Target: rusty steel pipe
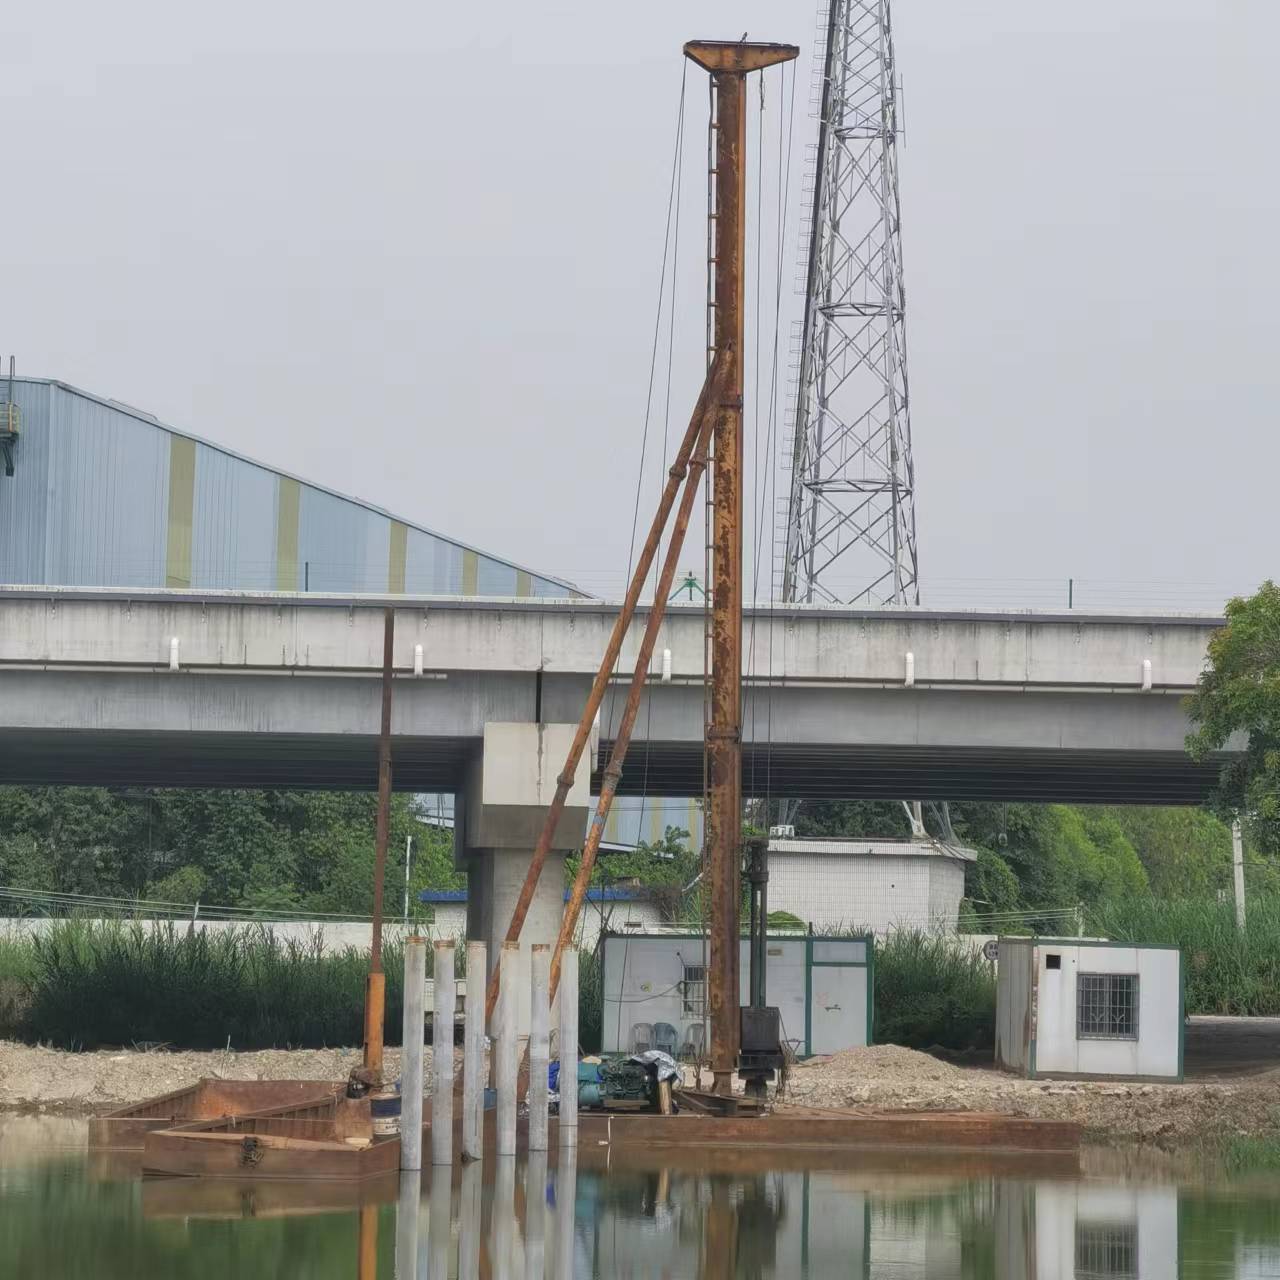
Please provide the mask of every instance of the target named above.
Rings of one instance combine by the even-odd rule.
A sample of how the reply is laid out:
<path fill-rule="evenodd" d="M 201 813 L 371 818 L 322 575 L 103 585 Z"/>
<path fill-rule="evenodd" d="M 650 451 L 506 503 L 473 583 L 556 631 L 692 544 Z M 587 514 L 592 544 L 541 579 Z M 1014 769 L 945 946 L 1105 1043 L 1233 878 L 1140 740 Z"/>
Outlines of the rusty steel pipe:
<path fill-rule="evenodd" d="M 382 925 L 386 856 L 388 839 L 392 778 L 391 726 L 393 661 L 395 615 L 393 607 L 384 609 L 384 635 L 381 692 L 381 717 L 378 747 L 378 786 L 376 820 L 371 951 L 369 980 L 366 985 L 365 1036 L 362 1065 L 380 1080 L 383 1059 L 385 1003 L 385 984 L 382 968 Z"/>
<path fill-rule="evenodd" d="M 629 746 L 656 640 L 673 584 L 677 566 L 693 508 L 707 463 L 707 451 L 713 418 L 708 414 L 703 430 L 699 433 L 697 449 L 689 465 L 687 478 L 661 572 L 654 603 L 650 611 L 634 670 L 626 704 L 610 754 L 595 812 L 583 850 L 581 862 L 566 906 L 552 959 L 551 974 L 551 998 L 553 1002 L 558 986 L 562 953 L 572 939 Z"/>
<path fill-rule="evenodd" d="M 712 257 L 714 322 L 712 345 L 716 358 L 725 362 L 726 381 L 715 413 L 712 533 L 713 548 L 710 707 L 705 746 L 708 782 L 706 828 L 711 905 L 708 987 L 712 1065 L 716 1093 L 730 1093 L 739 1051 L 741 775 L 741 718 L 743 509 L 742 401 L 744 380 L 744 277 L 745 243 L 746 75 L 795 58 L 799 51 L 794 45 L 741 42 L 690 41 L 684 54 L 710 73 L 714 111 L 714 240 Z"/>
<path fill-rule="evenodd" d="M 557 783 L 557 789 L 549 807 L 505 936 L 505 941 L 517 944 L 578 766 L 644 584 L 655 557 L 677 492 L 689 469 L 689 460 L 702 436 L 722 377 L 723 361 L 714 361 L 710 366 L 683 439 L 669 472 L 666 484 L 626 594 Z M 498 998 L 500 959 L 496 958 L 486 991 L 486 1026 L 493 1016 Z M 660 590 L 658 596 L 665 608 L 666 595 Z M 558 974 L 558 953 L 553 972 Z"/>
<path fill-rule="evenodd" d="M 706 819 L 711 901 L 710 905 L 708 993 L 712 1067 L 716 1093 L 729 1093 L 737 1064 L 739 1033 L 741 774 L 742 533 L 742 412 L 744 319 L 743 286 L 745 187 L 742 178 L 746 129 L 745 75 L 736 71 L 716 71 L 712 76 L 717 107 L 716 159 L 715 348 L 728 362 L 728 384 L 714 421 L 713 548 L 710 719 L 706 737 L 709 791 Z"/>

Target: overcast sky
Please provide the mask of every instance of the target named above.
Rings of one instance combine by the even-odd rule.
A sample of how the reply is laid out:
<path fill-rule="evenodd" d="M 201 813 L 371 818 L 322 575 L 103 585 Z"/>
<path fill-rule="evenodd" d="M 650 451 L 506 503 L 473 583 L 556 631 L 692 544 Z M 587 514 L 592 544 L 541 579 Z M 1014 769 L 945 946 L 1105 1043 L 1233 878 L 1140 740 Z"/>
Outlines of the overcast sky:
<path fill-rule="evenodd" d="M 800 44 L 791 181 L 780 184 L 776 142 L 791 84 L 775 71 L 766 83 L 761 351 L 772 347 L 778 190 L 789 193 L 782 258 L 782 378 L 794 318 L 801 161 L 817 130 L 808 109 L 815 12 L 811 0 L 453 5 L 228 0 L 214 7 L 52 0 L 0 10 L 0 151 L 5 165 L 0 244 L 0 351 L 15 350 L 22 373 L 58 377 L 492 551 L 605 592 L 621 583 L 629 543 L 685 38 L 782 39 Z M 1280 569 L 1280 469 L 1276 126 L 1280 97 L 1270 55 L 1280 42 L 1280 6 L 1265 0 L 894 0 L 908 130 L 901 171 L 920 554 L 926 599 L 951 604 L 988 590 L 965 579 L 1026 579 L 1030 604 L 1072 577 L 1136 583 L 1135 599 L 1170 601 L 1180 581 L 1245 588 Z M 678 431 L 701 381 L 706 76 L 689 67 L 670 428 Z M 666 351 L 662 352 L 644 499 L 658 482 Z"/>

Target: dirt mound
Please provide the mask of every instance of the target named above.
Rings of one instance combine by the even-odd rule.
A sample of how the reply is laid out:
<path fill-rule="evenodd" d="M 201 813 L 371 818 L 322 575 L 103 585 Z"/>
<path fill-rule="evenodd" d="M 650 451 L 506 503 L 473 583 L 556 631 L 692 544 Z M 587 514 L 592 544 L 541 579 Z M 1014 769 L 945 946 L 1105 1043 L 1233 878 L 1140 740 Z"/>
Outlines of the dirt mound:
<path fill-rule="evenodd" d="M 866 1083 L 896 1083 L 902 1085 L 927 1081 L 942 1082 L 959 1080 L 965 1075 L 963 1070 L 926 1053 L 894 1045 L 874 1045 L 848 1049 L 829 1056 L 812 1059 L 796 1068 L 793 1078 L 830 1083 L 844 1083 L 853 1086 Z"/>
<path fill-rule="evenodd" d="M 956 1066 L 924 1054 L 891 1045 L 850 1050 L 793 1068 L 783 1102 L 804 1107 L 898 1110 L 986 1111 L 1079 1122 L 1092 1140 L 1152 1142 L 1164 1146 L 1242 1134 L 1280 1135 L 1280 1072 L 1240 1079 L 1158 1084 L 1112 1080 L 1029 1080 L 988 1069 Z"/>

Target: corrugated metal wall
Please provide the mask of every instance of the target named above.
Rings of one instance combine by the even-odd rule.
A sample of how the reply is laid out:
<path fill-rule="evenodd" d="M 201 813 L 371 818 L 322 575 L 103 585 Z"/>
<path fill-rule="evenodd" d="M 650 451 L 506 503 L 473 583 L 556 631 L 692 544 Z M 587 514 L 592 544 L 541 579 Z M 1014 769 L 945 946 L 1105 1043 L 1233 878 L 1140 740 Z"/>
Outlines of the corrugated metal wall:
<path fill-rule="evenodd" d="M 97 586 L 150 586 L 557 597 L 578 595 L 571 587 L 409 525 L 364 504 L 286 476 L 171 429 L 148 416 L 52 381 L 19 379 L 13 395 L 22 412 L 22 433 L 15 451 L 16 475 L 0 479 L 0 580 L 13 584 Z"/>
<path fill-rule="evenodd" d="M 244 589 L 275 589 L 274 549 L 277 514 L 277 476 L 264 468 L 252 466 L 201 443 L 196 448 L 193 543 L 201 552 L 192 562 L 192 587 L 213 587 L 232 582 Z"/>
<path fill-rule="evenodd" d="M 0 474 L 0 579 L 6 582 L 46 581 L 45 564 L 48 521 L 48 480 L 52 440 L 47 428 L 49 404 L 54 394 L 54 387 L 17 381 L 14 386 L 14 398 L 20 408 L 22 435 L 16 448 L 16 475 L 9 479 Z"/>
<path fill-rule="evenodd" d="M 150 424 L 86 397 L 70 395 L 55 387 L 45 430 L 50 434 L 49 470 L 45 480 L 47 487 L 45 578 L 36 580 L 54 584 L 143 586 L 164 585 L 171 437 Z M 16 473 L 10 482 L 20 494 L 23 488 L 23 457 L 27 440 L 42 428 L 29 418 L 15 452 Z"/>
<path fill-rule="evenodd" d="M 661 843 L 668 826 L 688 832 L 690 836 L 683 842 L 691 848 L 700 848 L 702 837 L 702 814 L 700 800 L 693 798 L 677 798 L 650 796 L 624 796 L 614 799 L 606 824 L 603 838 L 607 841 L 623 844 L 635 844 L 642 841 L 652 844 Z"/>

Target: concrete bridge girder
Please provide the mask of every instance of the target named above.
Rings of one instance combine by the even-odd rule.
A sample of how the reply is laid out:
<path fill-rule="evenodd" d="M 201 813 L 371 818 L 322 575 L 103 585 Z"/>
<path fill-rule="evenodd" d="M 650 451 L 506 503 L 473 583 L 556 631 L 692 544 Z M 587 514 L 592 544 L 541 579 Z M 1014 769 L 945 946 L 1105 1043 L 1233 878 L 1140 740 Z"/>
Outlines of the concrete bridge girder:
<path fill-rule="evenodd" d="M 585 601 L 429 599 L 405 606 L 403 598 L 310 596 L 296 593 L 212 592 L 202 596 L 173 591 L 0 588 L 0 663 L 168 667 L 174 637 L 181 668 L 371 672 L 381 668 L 381 604 L 397 601 L 396 668 L 412 671 L 418 645 L 426 671 L 594 673 L 618 608 Z M 1222 619 L 1197 615 L 1056 614 L 1014 610 L 1006 614 L 908 609 L 856 610 L 790 606 L 747 610 L 744 631 L 744 676 L 748 681 L 883 684 L 894 688 L 906 682 L 909 653 L 915 684 L 1025 685 L 1133 689 L 1189 689 L 1203 669 L 1207 640 Z M 703 615 L 700 607 L 670 605 L 655 651 L 669 650 L 672 679 L 702 681 Z M 633 665 L 641 628 L 634 627 L 623 648 L 619 670 Z"/>
<path fill-rule="evenodd" d="M 1182 750 L 1187 724 L 1182 700 L 1201 670 L 1215 618 L 791 608 L 747 614 L 744 785 L 749 794 L 1196 802 L 1212 784 L 1217 765 L 1193 765 Z M 212 785 L 367 786 L 373 781 L 382 631 L 378 598 L 338 599 L 275 594 L 0 590 L 0 769 L 15 780 L 164 782 Z M 490 724 L 575 721 L 616 611 L 611 606 L 581 602 L 424 600 L 398 608 L 394 712 L 397 787 L 458 790 Z M 702 789 L 702 612 L 673 610 L 665 625 L 622 790 L 691 795 Z M 626 689 L 619 683 L 601 709 L 605 748 Z M 662 649 L 670 648 L 670 683 L 661 683 Z"/>

